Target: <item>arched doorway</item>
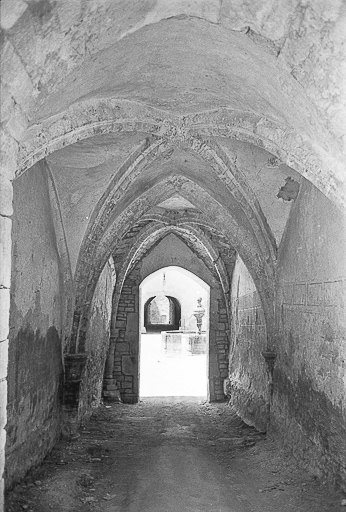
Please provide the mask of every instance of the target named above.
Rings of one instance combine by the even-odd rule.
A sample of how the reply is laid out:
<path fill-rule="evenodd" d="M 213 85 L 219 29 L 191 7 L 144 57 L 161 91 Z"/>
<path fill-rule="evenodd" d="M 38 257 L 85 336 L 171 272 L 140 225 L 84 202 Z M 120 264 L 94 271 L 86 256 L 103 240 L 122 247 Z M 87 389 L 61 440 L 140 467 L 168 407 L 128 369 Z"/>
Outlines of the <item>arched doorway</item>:
<path fill-rule="evenodd" d="M 157 271 L 146 277 L 140 285 L 140 323 L 139 392 L 141 398 L 153 396 L 197 396 L 208 398 L 208 370 L 209 312 L 210 290 L 209 285 L 192 273 L 180 267 L 171 266 Z M 200 326 L 198 328 L 196 316 L 202 311 Z M 198 306 L 199 300 L 202 306 Z"/>
<path fill-rule="evenodd" d="M 206 354 L 207 370 L 203 367 L 203 376 L 207 375 L 207 399 L 212 401 L 224 401 L 224 380 L 228 377 L 229 357 L 229 319 L 225 293 L 221 282 L 208 267 L 179 237 L 171 233 L 166 236 L 132 268 L 113 297 L 112 330 L 111 338 L 114 342 L 114 353 L 113 376 L 119 389 L 122 401 L 126 403 L 137 403 L 140 396 L 144 397 L 143 386 L 140 393 L 140 379 L 143 385 L 143 369 L 139 368 L 143 360 L 143 350 L 140 354 L 144 341 L 148 341 L 144 324 L 144 306 L 149 299 L 159 294 L 162 289 L 163 271 L 168 278 L 167 268 L 172 267 L 180 273 L 173 283 L 175 289 L 170 289 L 168 285 L 164 287 L 164 294 L 178 299 L 181 305 L 181 329 L 197 331 L 197 321 L 192 312 L 197 306 L 197 299 L 202 298 L 201 304 L 205 311 L 202 321 L 201 330 L 206 332 Z M 148 280 L 153 279 L 152 288 L 143 293 L 143 286 Z M 191 293 L 197 281 L 203 288 L 198 288 L 194 298 Z M 183 389 L 170 396 L 186 396 L 187 390 Z M 173 376 L 177 382 L 182 382 L 180 371 Z M 201 392 L 194 392 L 193 396 L 201 396 Z M 184 278 L 189 276 L 190 280 Z"/>
<path fill-rule="evenodd" d="M 144 306 L 144 326 L 147 333 L 152 332 L 157 332 L 173 330 L 179 330 L 181 319 L 181 306 L 179 302 L 176 298 L 162 294 L 162 295 L 153 296 L 147 300 Z"/>

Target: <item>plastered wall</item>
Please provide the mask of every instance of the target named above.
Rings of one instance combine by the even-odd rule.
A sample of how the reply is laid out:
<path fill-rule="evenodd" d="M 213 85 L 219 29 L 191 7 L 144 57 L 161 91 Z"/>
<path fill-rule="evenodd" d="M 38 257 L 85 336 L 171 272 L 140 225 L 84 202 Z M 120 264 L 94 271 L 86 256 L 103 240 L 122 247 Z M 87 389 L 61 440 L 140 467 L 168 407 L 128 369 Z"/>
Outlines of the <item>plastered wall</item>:
<path fill-rule="evenodd" d="M 55 443 L 60 433 L 60 407 L 62 377 L 61 330 L 61 280 L 58 254 L 46 179 L 42 167 L 38 164 L 14 182 L 14 202 L 11 293 L 8 380 L 8 412 L 6 455 L 6 484 L 10 485 L 23 476 L 28 469 L 42 460 Z"/>
<path fill-rule="evenodd" d="M 277 436 L 281 437 L 284 445 L 292 451 L 298 459 L 303 460 L 317 475 L 345 488 L 346 476 L 346 308 L 346 219 L 336 207 L 309 182 L 304 181 L 290 217 L 278 255 L 277 294 L 278 354 L 274 372 L 274 395 L 271 425 Z"/>
<path fill-rule="evenodd" d="M 226 388 L 230 403 L 247 423 L 256 426 L 259 430 L 266 431 L 269 418 L 269 397 L 268 378 L 265 361 L 262 355 L 266 348 L 266 331 L 264 315 L 260 300 L 253 281 L 246 267 L 238 255 L 232 278 L 231 294 L 232 300 L 232 319 L 229 370 L 229 376 Z"/>

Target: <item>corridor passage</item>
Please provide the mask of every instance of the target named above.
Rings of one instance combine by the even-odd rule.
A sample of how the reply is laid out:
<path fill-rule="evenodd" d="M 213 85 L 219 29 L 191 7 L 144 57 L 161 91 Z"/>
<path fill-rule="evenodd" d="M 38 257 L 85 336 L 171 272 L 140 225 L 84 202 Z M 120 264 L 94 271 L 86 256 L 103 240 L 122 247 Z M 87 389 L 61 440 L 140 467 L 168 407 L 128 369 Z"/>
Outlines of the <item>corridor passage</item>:
<path fill-rule="evenodd" d="M 22 485 L 16 487 L 7 497 L 6 512 L 30 511 L 35 512 L 160 512 L 337 512 L 345 509 L 341 505 L 342 496 L 336 493 L 332 495 L 308 474 L 297 469 L 291 461 L 282 457 L 270 441 L 240 420 L 227 404 L 209 404 L 196 398 L 173 397 L 169 398 L 148 398 L 136 405 L 115 404 L 110 407 L 101 406 L 81 431 L 80 439 L 72 442 L 61 441 L 40 467 L 30 473 Z"/>

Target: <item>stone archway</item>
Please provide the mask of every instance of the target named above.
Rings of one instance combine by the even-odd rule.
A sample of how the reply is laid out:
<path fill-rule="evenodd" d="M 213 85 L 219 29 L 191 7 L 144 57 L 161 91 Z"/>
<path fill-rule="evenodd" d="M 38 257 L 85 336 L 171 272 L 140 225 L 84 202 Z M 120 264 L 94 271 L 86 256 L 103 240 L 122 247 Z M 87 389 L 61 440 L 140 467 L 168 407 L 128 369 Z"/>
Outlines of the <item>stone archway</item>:
<path fill-rule="evenodd" d="M 189 138 L 197 138 L 219 136 L 233 138 L 249 142 L 264 148 L 294 168 L 310 181 L 341 208 L 345 209 L 344 188 L 342 181 L 343 167 L 341 157 L 335 158 L 325 152 L 323 148 L 316 149 L 308 137 L 304 138 L 290 126 L 285 125 L 266 117 L 247 112 L 225 108 L 214 109 L 183 117 L 169 114 L 165 111 L 135 102 L 116 98 L 99 100 L 94 98 L 92 100 L 79 102 L 57 116 L 53 116 L 29 128 L 19 150 L 17 176 L 41 159 L 60 148 L 101 133 L 109 133 L 134 130 L 152 135 L 158 140 L 167 139 L 187 140 Z M 335 152 L 339 157 L 339 153 L 335 147 Z"/>
<path fill-rule="evenodd" d="M 138 364 L 139 348 L 139 318 L 140 310 L 139 287 L 144 278 L 155 270 L 177 263 L 172 252 L 166 249 L 171 242 L 166 236 L 159 244 L 149 251 L 148 255 L 136 264 L 126 276 L 118 302 L 116 316 L 112 330 L 114 357 L 113 377 L 120 391 L 122 400 L 127 403 L 137 403 L 139 396 Z M 178 253 L 182 259 L 185 269 L 193 273 L 210 287 L 210 301 L 209 348 L 208 358 L 209 378 L 209 401 L 215 401 L 224 400 L 223 383 L 228 373 L 228 360 L 229 328 L 225 298 L 220 282 L 210 271 L 202 261 L 182 241 L 173 243 L 179 243 Z M 147 266 L 146 260 L 155 261 L 155 255 L 160 251 L 160 262 L 156 268 Z M 189 257 L 183 256 L 183 251 L 187 253 Z M 186 262 L 190 259 L 190 265 Z"/>
<path fill-rule="evenodd" d="M 140 297 L 139 315 L 141 327 L 145 322 L 148 303 L 154 305 L 154 314 L 159 321 L 161 312 L 166 316 L 169 310 L 164 308 L 173 296 L 180 309 L 181 323 L 178 329 L 168 329 L 163 325 L 157 325 L 156 329 L 149 326 L 145 329 L 140 328 L 139 379 L 140 400 L 155 396 L 173 396 L 177 397 L 190 396 L 198 396 L 206 399 L 208 395 L 208 365 L 210 312 L 210 286 L 195 274 L 179 266 L 169 266 L 154 271 L 144 278 L 139 287 Z M 150 259 L 162 254 L 168 246 L 176 246 L 177 250 L 181 251 L 182 245 L 175 236 L 168 236 L 166 242 L 159 243 L 159 250 L 154 250 L 149 258 L 145 256 L 140 274 L 144 275 L 150 271 Z M 194 314 L 199 298 L 203 304 L 203 313 L 201 317 L 201 332 L 198 332 L 196 320 Z M 190 249 L 186 248 L 184 253 L 188 254 Z M 155 297 L 151 297 L 155 291 Z"/>
<path fill-rule="evenodd" d="M 89 303 L 88 297 L 93 290 L 95 277 L 103 265 L 104 258 L 108 257 L 112 249 L 124 235 L 125 226 L 136 223 L 149 210 L 159 202 L 169 197 L 177 190 L 184 197 L 194 202 L 199 209 L 203 210 L 205 204 L 209 204 L 208 221 L 213 224 L 228 237 L 235 249 L 241 254 L 257 280 L 262 299 L 265 306 L 269 325 L 273 316 L 272 306 L 273 280 L 275 273 L 273 258 L 268 252 L 266 259 L 262 253 L 261 246 L 252 231 L 248 232 L 246 227 L 239 226 L 233 217 L 227 210 L 223 210 L 223 217 L 220 213 L 220 204 L 211 197 L 209 193 L 188 179 L 181 176 L 171 176 L 160 181 L 147 192 L 145 192 L 128 208 L 112 222 L 109 222 L 107 231 L 100 238 L 100 242 L 96 248 L 85 251 L 86 259 L 80 259 L 76 274 L 76 281 L 80 282 L 79 302 L 85 304 Z M 81 313 L 78 308 L 82 309 L 77 301 L 76 314 L 76 328 L 72 331 L 71 342 L 75 342 L 77 331 L 82 332 L 85 328 L 79 329 L 79 317 Z M 78 345 L 83 348 L 83 340 L 81 336 L 82 343 Z M 91 255 L 94 249 L 93 258 Z"/>
<path fill-rule="evenodd" d="M 149 330 L 157 332 L 163 330 L 175 330 L 179 328 L 181 315 L 181 307 L 179 302 L 175 297 L 167 296 L 160 297 L 158 296 L 153 296 L 147 300 L 144 306 L 144 327 L 148 333 Z"/>

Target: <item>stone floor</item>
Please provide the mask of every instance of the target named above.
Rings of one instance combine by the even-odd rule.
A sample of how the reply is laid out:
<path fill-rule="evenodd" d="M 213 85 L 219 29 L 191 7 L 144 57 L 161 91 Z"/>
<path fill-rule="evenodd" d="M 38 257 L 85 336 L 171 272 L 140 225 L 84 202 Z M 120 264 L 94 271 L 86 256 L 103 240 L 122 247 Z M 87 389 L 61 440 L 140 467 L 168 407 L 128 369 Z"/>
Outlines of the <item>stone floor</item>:
<path fill-rule="evenodd" d="M 310 475 L 296 467 L 291 460 L 284 458 L 270 441 L 240 420 L 227 404 L 209 404 L 198 398 L 148 398 L 137 405 L 114 404 L 110 407 L 101 406 L 81 431 L 80 438 L 73 442 L 61 441 L 40 467 L 30 473 L 23 483 L 11 491 L 7 497 L 6 512 L 50 512 L 307 512 L 340 512 L 346 509 L 341 506 L 342 494 L 329 492 Z"/>

